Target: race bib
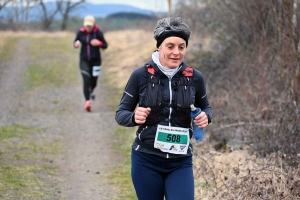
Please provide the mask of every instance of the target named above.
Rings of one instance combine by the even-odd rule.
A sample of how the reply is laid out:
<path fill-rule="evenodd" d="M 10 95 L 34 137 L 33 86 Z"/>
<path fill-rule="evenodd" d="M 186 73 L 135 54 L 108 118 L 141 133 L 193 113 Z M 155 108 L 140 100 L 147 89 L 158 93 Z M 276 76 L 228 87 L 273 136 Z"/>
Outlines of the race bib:
<path fill-rule="evenodd" d="M 187 128 L 173 127 L 168 126 L 158 125 L 155 138 L 154 144 L 154 148 L 160 149 L 161 151 L 170 153 L 175 154 L 187 154 L 187 152 L 189 144 L 189 129 Z"/>
<path fill-rule="evenodd" d="M 99 76 L 101 70 L 101 66 L 93 66 L 93 73 L 92 74 L 94 77 Z"/>

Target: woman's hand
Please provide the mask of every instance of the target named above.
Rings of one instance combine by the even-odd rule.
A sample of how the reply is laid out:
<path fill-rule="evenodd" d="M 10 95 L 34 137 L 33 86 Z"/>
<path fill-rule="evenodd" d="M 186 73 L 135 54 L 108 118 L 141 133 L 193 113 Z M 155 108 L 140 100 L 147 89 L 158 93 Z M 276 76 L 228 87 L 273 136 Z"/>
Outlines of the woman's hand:
<path fill-rule="evenodd" d="M 138 109 L 136 109 L 134 117 L 135 123 L 140 124 L 144 124 L 146 121 L 146 119 L 149 114 L 151 110 L 148 106 L 148 108 L 138 107 L 136 108 Z"/>
<path fill-rule="evenodd" d="M 74 44 L 74 48 L 79 48 L 80 44 L 80 41 L 78 39 Z"/>
<path fill-rule="evenodd" d="M 208 118 L 205 112 L 201 112 L 198 116 L 195 117 L 194 122 L 199 128 L 204 128 L 208 126 Z"/>
<path fill-rule="evenodd" d="M 90 42 L 91 45 L 94 46 L 101 46 L 102 42 L 100 40 L 96 39 L 92 39 Z"/>

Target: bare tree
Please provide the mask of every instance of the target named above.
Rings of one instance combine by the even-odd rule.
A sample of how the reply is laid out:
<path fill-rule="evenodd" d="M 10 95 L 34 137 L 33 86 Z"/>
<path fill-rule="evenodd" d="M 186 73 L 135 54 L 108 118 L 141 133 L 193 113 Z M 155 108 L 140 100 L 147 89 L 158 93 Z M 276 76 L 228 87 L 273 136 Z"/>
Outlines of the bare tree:
<path fill-rule="evenodd" d="M 62 19 L 61 30 L 65 30 L 67 27 L 67 23 L 69 18 L 69 14 L 77 8 L 78 8 L 78 6 L 86 1 L 87 0 L 79 0 L 76 2 L 69 0 L 67 0 L 63 5 L 60 11 L 63 17 Z"/>
<path fill-rule="evenodd" d="M 16 30 L 20 29 L 19 28 L 20 12 L 20 8 L 19 1 L 17 0 L 12 0 L 11 3 L 13 10 L 14 15 L 13 26 L 15 27 L 12 27 Z M 21 0 L 20 0 L 21 2 L 23 1 Z"/>
<path fill-rule="evenodd" d="M 13 0 L 0 0 L 0 11 L 10 2 Z"/>
<path fill-rule="evenodd" d="M 14 27 L 15 29 L 19 29 L 20 24 L 23 25 L 23 24 L 28 23 L 29 17 L 29 11 L 37 4 L 38 0 L 10 0 L 11 6 L 13 9 L 13 21 Z"/>
<path fill-rule="evenodd" d="M 7 9 L 8 13 L 6 15 L 6 19 L 10 19 L 7 21 L 9 21 L 13 24 L 14 28 L 18 29 L 19 25 L 22 24 L 27 23 L 29 19 L 29 11 L 37 4 L 35 3 L 39 0 L 0 0 L 0 11 L 4 8 L 9 6 L 9 9 Z"/>
<path fill-rule="evenodd" d="M 40 0 L 24 0 L 24 5 L 22 5 L 23 9 L 22 16 L 22 21 L 27 23 L 29 19 L 29 11 L 36 6 L 39 1 Z"/>
<path fill-rule="evenodd" d="M 42 10 L 43 13 L 41 14 L 43 15 L 42 17 L 43 29 L 45 30 L 49 30 L 54 19 L 56 14 L 60 11 L 63 3 L 63 0 L 57 0 L 56 3 L 56 8 L 53 10 L 52 11 L 48 10 L 44 2 L 44 0 L 39 0 L 39 5 L 41 6 Z"/>

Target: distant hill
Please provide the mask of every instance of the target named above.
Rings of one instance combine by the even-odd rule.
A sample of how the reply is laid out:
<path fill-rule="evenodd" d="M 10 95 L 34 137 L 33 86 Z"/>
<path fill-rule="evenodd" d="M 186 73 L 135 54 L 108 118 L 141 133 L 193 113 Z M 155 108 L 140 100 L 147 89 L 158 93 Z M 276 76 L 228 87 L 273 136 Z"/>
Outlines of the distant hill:
<path fill-rule="evenodd" d="M 147 15 L 138 13 L 119 12 L 119 13 L 115 13 L 107 16 L 106 19 L 114 19 L 112 18 L 119 19 L 117 18 L 126 19 L 144 19 L 151 20 L 155 18 L 151 15 Z"/>
<path fill-rule="evenodd" d="M 84 16 L 90 14 L 96 17 L 101 17 L 103 18 L 115 13 L 123 12 L 132 13 L 137 13 L 145 15 L 152 15 L 152 12 L 149 10 L 141 9 L 136 7 L 120 4 L 99 4 L 83 3 L 77 11 L 72 14 L 73 16 L 77 16 L 79 15 L 83 17 Z"/>
<path fill-rule="evenodd" d="M 87 15 L 92 15 L 96 17 L 99 17 L 104 18 L 108 16 L 113 14 L 122 12 L 123 13 L 134 13 L 151 16 L 154 14 L 149 10 L 141 9 L 136 7 L 120 4 L 97 4 L 89 3 L 85 2 L 78 6 L 77 10 L 74 10 L 74 12 L 70 13 L 70 17 L 78 17 L 82 18 Z M 32 8 L 29 13 L 29 20 L 31 21 L 40 20 L 42 12 L 42 11 L 40 6 L 35 6 L 37 7 Z M 6 7 L 0 11 L 0 15 L 2 18 L 6 18 L 12 16 L 13 11 L 13 7 Z M 47 9 L 49 12 L 53 11 L 56 7 L 56 3 L 54 2 L 47 2 L 46 5 Z M 57 14 L 54 19 L 60 19 L 62 18 L 61 14 Z"/>

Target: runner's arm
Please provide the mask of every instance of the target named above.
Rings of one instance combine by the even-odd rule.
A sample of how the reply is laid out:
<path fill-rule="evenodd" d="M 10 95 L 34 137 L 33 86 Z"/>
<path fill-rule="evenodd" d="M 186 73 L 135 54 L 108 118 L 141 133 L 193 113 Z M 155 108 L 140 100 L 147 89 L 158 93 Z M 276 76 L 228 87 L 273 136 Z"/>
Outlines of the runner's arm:
<path fill-rule="evenodd" d="M 73 42 L 73 46 L 75 49 L 75 42 L 79 41 L 81 43 L 80 37 L 81 39 L 80 35 L 80 31 L 78 31 L 75 38 Z"/>
<path fill-rule="evenodd" d="M 104 37 L 103 33 L 100 31 L 98 31 L 97 34 L 98 35 L 97 38 L 101 42 L 99 46 L 100 48 L 105 49 L 108 47 L 108 44 Z"/>
<path fill-rule="evenodd" d="M 208 97 L 206 91 L 205 82 L 202 73 L 199 71 L 194 69 L 194 83 L 196 91 L 195 98 L 195 106 L 198 107 L 204 112 L 208 115 L 209 115 L 210 119 L 212 118 L 212 111 L 211 107 L 209 103 Z"/>
<path fill-rule="evenodd" d="M 131 75 L 128 81 L 126 86 L 122 97 L 118 108 L 116 112 L 115 120 L 116 120 L 118 124 L 126 127 L 130 127 L 138 125 L 139 124 L 135 123 L 134 118 L 135 110 L 139 100 L 139 92 L 140 88 L 139 83 L 139 78 L 141 75 L 141 68 L 137 68 Z"/>
<path fill-rule="evenodd" d="M 81 36 L 81 31 L 78 31 L 76 34 L 74 41 L 74 42 L 78 40 L 81 42 L 81 38 L 80 40 L 81 37 L 80 34 Z"/>

